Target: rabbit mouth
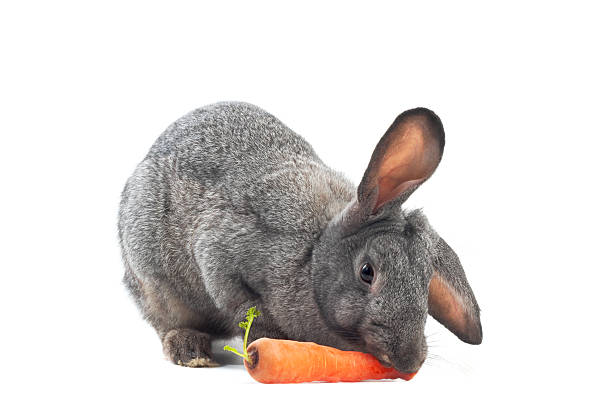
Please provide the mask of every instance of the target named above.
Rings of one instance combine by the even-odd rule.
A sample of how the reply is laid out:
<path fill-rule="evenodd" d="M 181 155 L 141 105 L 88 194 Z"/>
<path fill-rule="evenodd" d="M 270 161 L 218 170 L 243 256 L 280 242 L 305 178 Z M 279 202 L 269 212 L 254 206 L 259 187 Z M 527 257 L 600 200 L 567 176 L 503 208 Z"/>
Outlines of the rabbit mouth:
<path fill-rule="evenodd" d="M 382 365 L 389 368 L 393 367 L 393 366 L 389 357 L 387 354 L 385 354 L 377 356 L 377 358 Z"/>
<path fill-rule="evenodd" d="M 394 368 L 390 356 L 383 351 L 377 344 L 373 344 L 366 339 L 366 347 L 367 352 L 371 353 L 384 367 Z"/>
<path fill-rule="evenodd" d="M 411 355 L 407 355 L 397 356 L 392 353 L 388 354 L 375 345 L 368 345 L 369 349 L 368 350 L 384 367 L 393 368 L 404 373 L 412 373 L 416 372 L 420 369 L 426 358 L 424 354 L 420 360 Z"/>

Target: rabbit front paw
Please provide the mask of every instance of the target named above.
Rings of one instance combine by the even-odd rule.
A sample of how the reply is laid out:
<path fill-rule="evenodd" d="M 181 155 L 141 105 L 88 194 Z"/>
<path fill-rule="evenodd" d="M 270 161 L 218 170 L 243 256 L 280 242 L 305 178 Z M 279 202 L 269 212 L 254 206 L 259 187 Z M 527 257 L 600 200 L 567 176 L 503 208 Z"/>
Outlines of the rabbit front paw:
<path fill-rule="evenodd" d="M 191 367 L 215 367 L 221 365 L 212 359 L 211 353 L 210 335 L 191 329 L 175 329 L 170 331 L 164 336 L 162 344 L 164 352 L 167 358 L 174 363 L 182 366 Z"/>

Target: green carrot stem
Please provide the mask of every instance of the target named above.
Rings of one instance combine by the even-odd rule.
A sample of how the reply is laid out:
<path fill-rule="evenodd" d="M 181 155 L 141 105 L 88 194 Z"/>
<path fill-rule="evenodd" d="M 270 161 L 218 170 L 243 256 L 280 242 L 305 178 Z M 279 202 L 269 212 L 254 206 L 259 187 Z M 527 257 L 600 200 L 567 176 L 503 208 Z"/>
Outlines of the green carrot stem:
<path fill-rule="evenodd" d="M 258 317 L 261 313 L 254 307 L 252 307 L 247 310 L 246 321 L 240 322 L 239 327 L 244 329 L 245 333 L 243 347 L 243 353 L 238 352 L 236 349 L 226 344 L 223 349 L 232 352 L 241 357 L 245 359 L 250 363 L 252 363 L 252 361 L 248 355 L 247 350 L 248 335 L 253 322 L 254 318 Z"/>

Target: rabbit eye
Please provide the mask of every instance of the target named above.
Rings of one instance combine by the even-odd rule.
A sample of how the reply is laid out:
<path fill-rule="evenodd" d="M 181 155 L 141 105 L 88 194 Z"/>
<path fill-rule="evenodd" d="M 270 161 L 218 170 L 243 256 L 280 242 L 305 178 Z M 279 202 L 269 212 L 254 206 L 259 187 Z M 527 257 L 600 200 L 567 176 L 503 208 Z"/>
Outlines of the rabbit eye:
<path fill-rule="evenodd" d="M 365 263 L 361 268 L 360 272 L 360 276 L 363 281 L 369 284 L 371 284 L 373 280 L 374 275 L 374 271 L 372 267 L 369 263 Z"/>

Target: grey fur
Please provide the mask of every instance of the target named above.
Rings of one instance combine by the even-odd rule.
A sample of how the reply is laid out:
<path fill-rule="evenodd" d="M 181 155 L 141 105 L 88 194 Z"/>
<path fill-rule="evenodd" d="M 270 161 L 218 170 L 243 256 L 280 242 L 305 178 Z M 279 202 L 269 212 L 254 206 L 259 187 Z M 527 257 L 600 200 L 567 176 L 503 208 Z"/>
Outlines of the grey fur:
<path fill-rule="evenodd" d="M 364 203 L 357 200 L 357 188 L 342 175 L 323 164 L 309 144 L 273 116 L 259 108 L 246 103 L 224 102 L 197 109 L 172 124 L 158 139 L 125 185 L 119 211 L 119 237 L 126 270 L 124 281 L 144 315 L 163 339 L 173 329 L 173 337 L 192 329 L 201 347 L 168 354 L 177 363 L 189 362 L 189 352 L 206 351 L 211 339 L 233 337 L 242 332 L 237 326 L 248 307 L 256 305 L 262 313 L 251 330 L 250 341 L 263 336 L 316 342 L 344 349 L 370 352 L 404 372 L 418 369 L 425 356 L 426 344 L 423 332 L 427 314 L 428 285 L 433 273 L 433 262 L 444 266 L 444 255 L 437 255 L 438 238 L 420 211 L 404 214 L 397 200 L 372 216 Z M 366 259 L 376 267 L 377 277 L 371 288 L 358 278 L 360 266 Z M 458 286 L 477 312 L 478 308 L 464 275 L 451 284 Z M 456 267 L 445 271 L 451 279 Z"/>

